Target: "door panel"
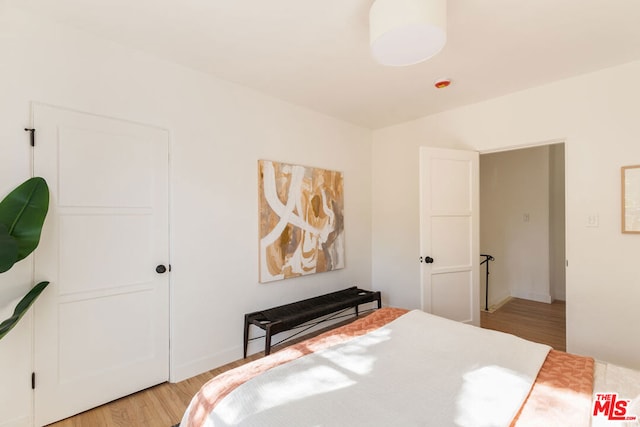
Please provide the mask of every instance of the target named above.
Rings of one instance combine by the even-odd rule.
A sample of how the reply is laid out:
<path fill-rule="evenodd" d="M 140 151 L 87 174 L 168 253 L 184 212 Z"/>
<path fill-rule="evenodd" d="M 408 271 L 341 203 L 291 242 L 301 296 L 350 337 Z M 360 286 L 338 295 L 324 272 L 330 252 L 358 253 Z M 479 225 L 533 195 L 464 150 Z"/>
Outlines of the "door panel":
<path fill-rule="evenodd" d="M 432 285 L 431 296 L 432 300 L 433 314 L 459 321 L 467 321 L 470 313 L 473 308 L 471 297 L 473 294 L 472 289 L 473 285 L 472 274 L 468 271 L 461 271 L 442 274 L 434 274 L 432 277 Z"/>
<path fill-rule="evenodd" d="M 152 256 L 153 248 L 149 246 L 153 239 L 153 225 L 148 215 L 67 215 L 60 217 L 60 233 L 59 238 L 60 258 L 74 260 L 82 259 L 81 263 L 60 262 L 60 294 L 112 288 L 116 283 L 120 286 L 152 282 L 156 273 L 149 266 L 154 265 Z M 86 241 L 108 243 L 87 248 Z M 126 241 L 126 246 L 118 246 Z M 105 265 L 105 260 L 109 260 L 109 265 Z M 118 247 L 117 252 L 112 249 Z"/>
<path fill-rule="evenodd" d="M 420 151 L 420 224 L 421 256 L 431 258 L 429 263 L 421 263 L 422 308 L 426 311 L 455 320 L 479 325 L 479 185 L 478 152 L 422 147 Z"/>
<path fill-rule="evenodd" d="M 33 121 L 37 137 L 34 153 L 34 173 L 47 179 L 51 192 L 50 208 L 35 259 L 36 279 L 51 281 L 35 307 L 35 421 L 37 425 L 47 424 L 168 380 L 169 358 L 169 276 L 155 273 L 156 264 L 168 264 L 168 133 L 164 130 L 119 120 L 35 104 L 33 108 Z"/>
<path fill-rule="evenodd" d="M 111 295 L 81 300 L 76 299 L 70 303 L 60 304 L 59 311 L 60 335 L 59 339 L 60 367 L 59 375 L 61 383 L 71 383 L 80 381 L 84 378 L 98 377 L 152 358 L 155 352 L 152 326 L 149 321 L 152 311 L 150 289 L 137 292 L 129 292 L 117 295 Z M 119 346 L 115 347 L 108 341 L 103 338 L 119 335 Z M 113 316 L 113 306 L 118 306 L 118 316 Z M 109 317 L 112 322 L 106 323 L 101 320 Z M 81 324 L 76 321 L 83 318 Z"/>
<path fill-rule="evenodd" d="M 59 126 L 58 151 L 60 184 L 59 189 L 59 206 L 67 206 L 80 207 L 84 206 L 99 207 L 142 207 L 151 208 L 153 192 L 154 165 L 152 161 L 156 147 L 153 141 L 141 135 L 124 135 L 115 130 L 111 132 L 98 130 L 80 129 L 70 126 Z M 87 185 L 87 177 L 96 186 Z"/>
<path fill-rule="evenodd" d="M 465 216 L 432 216 L 431 225 L 432 223 L 431 237 L 432 257 L 438 260 L 437 266 L 432 266 L 439 269 L 446 268 L 453 268 L 467 266 L 471 265 L 472 247 L 472 243 L 469 238 L 472 231 L 470 218 Z"/>
<path fill-rule="evenodd" d="M 433 178 L 430 184 L 431 196 L 431 209 L 435 212 L 468 211 L 472 211 L 473 196 L 472 179 L 471 175 L 473 172 L 468 159 L 448 158 L 444 155 L 437 155 L 428 161 L 429 167 L 429 176 Z M 458 158 L 458 153 L 453 154 Z"/>

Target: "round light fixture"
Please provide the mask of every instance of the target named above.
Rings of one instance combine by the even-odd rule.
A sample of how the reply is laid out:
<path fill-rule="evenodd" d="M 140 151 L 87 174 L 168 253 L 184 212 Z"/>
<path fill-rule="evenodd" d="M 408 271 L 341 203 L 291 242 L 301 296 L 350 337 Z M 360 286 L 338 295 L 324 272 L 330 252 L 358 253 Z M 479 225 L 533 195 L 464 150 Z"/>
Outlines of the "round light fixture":
<path fill-rule="evenodd" d="M 370 44 L 372 55 L 376 61 L 384 65 L 397 66 L 412 65 L 428 59 L 439 53 L 446 43 L 446 0 L 376 0 L 370 10 Z"/>

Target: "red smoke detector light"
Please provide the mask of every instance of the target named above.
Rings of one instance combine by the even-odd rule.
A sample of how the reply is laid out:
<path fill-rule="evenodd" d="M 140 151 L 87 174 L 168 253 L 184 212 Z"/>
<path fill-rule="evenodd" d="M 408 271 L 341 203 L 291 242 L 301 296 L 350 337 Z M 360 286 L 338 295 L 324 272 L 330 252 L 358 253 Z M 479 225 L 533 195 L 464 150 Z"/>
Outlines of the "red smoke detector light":
<path fill-rule="evenodd" d="M 440 79 L 436 81 L 435 80 L 434 87 L 438 89 L 442 89 L 447 87 L 451 84 L 451 80 L 449 79 Z"/>

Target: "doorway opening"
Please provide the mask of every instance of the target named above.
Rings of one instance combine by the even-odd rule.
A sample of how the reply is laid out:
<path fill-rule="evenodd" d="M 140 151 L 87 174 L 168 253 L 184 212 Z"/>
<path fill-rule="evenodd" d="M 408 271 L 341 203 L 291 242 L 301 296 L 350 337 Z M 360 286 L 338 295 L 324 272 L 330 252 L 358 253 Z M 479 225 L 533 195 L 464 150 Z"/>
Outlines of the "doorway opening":
<path fill-rule="evenodd" d="M 480 155 L 480 253 L 493 256 L 494 260 L 483 264 L 480 274 L 481 309 L 490 313 L 509 303 L 511 298 L 543 304 L 528 304 L 529 310 L 526 319 L 516 320 L 531 323 L 531 316 L 543 318 L 548 315 L 545 305 L 556 303 L 556 308 L 563 312 L 566 297 L 565 258 L 565 144 L 560 142 Z M 486 275 L 486 264 L 490 264 L 490 274 Z"/>

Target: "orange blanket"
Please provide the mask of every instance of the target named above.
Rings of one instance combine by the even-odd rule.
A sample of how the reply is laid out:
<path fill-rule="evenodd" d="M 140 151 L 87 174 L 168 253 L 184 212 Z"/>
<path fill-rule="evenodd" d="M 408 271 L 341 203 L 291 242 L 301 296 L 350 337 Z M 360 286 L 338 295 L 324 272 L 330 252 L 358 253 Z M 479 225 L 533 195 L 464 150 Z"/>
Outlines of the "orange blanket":
<path fill-rule="evenodd" d="M 594 359 L 587 357 L 579 356 L 555 350 L 551 350 L 538 374 L 535 382 L 528 397 L 511 426 L 523 427 L 532 426 L 589 426 L 594 376 Z"/>
<path fill-rule="evenodd" d="M 579 409 L 579 419 L 585 417 L 588 426 L 594 363 L 591 359 L 551 350 L 524 405 L 512 425 L 519 427 L 531 425 L 540 425 L 541 416 L 545 421 L 544 425 L 557 425 L 580 426 L 574 422 L 562 422 L 571 414 L 572 420 L 576 419 L 575 414 L 565 412 Z M 187 416 L 180 426 L 187 427 L 194 427 L 202 425 L 209 414 L 222 399 L 240 385 L 265 371 L 310 353 L 324 349 L 370 332 L 408 312 L 408 310 L 396 308 L 383 308 L 361 319 L 284 349 L 269 356 L 228 371 L 214 378 L 204 385 L 191 401 Z M 552 415 L 556 418 L 556 423 L 547 423 Z M 586 408 L 582 408 L 584 398 L 588 401 Z M 576 405 L 576 395 L 581 403 Z M 567 393 L 558 393 L 559 390 Z"/>

